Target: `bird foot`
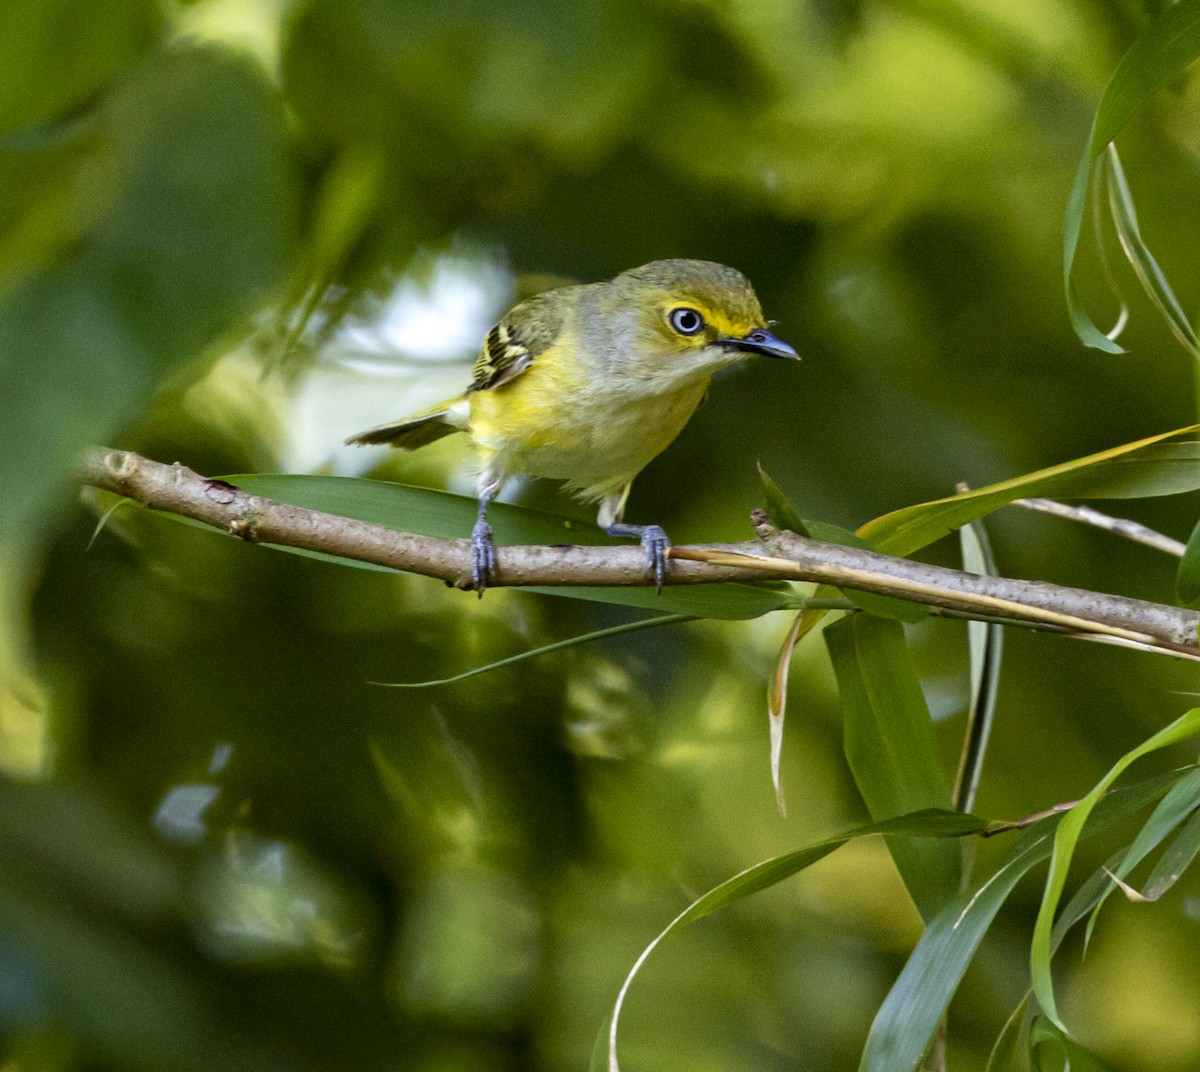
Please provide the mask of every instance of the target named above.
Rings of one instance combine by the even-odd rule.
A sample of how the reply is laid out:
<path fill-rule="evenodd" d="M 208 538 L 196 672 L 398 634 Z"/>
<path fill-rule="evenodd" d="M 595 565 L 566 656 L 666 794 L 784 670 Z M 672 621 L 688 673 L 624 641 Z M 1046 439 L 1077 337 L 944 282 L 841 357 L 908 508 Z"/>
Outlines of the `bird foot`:
<path fill-rule="evenodd" d="M 670 547 L 670 542 L 664 530 L 658 525 L 650 525 L 640 526 L 618 523 L 605 528 L 606 533 L 613 536 L 638 538 L 646 554 L 646 574 L 655 581 L 656 591 L 660 594 L 667 575 L 667 553 Z"/>
<path fill-rule="evenodd" d="M 496 565 L 493 531 L 489 523 L 481 518 L 476 523 L 471 533 L 472 574 L 472 587 L 481 597 L 495 573 Z"/>

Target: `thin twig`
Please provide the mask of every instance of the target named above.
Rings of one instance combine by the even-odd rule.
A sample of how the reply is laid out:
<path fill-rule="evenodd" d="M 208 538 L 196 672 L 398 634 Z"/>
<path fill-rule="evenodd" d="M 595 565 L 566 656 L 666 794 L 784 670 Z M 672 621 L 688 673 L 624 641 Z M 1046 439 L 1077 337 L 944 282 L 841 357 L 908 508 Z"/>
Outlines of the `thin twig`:
<path fill-rule="evenodd" d="M 1176 557 L 1182 557 L 1187 549 L 1185 544 L 1130 519 L 1113 517 L 1087 506 L 1069 505 L 1052 500 L 1037 498 L 1017 499 L 1011 504 L 1017 506 L 1100 528 L 1113 534 L 1140 543 Z"/>
<path fill-rule="evenodd" d="M 1000 821 L 991 824 L 979 833 L 981 837 L 988 838 L 1000 834 L 1025 829 L 1040 821 L 1068 811 L 1075 807 L 1078 801 L 1069 801 L 1056 804 L 1047 809 L 1034 813 L 1016 820 Z"/>

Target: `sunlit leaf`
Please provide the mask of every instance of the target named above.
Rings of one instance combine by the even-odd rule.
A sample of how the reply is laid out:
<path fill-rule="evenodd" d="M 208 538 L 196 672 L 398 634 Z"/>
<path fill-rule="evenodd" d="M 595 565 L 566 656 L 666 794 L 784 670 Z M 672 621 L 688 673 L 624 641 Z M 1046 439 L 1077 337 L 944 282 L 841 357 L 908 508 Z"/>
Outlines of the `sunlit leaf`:
<path fill-rule="evenodd" d="M 1199 430 L 1200 425 L 1191 425 L 961 494 L 900 509 L 865 523 L 857 533 L 878 551 L 904 557 L 932 543 L 972 520 L 978 519 L 1019 498 L 1034 497 L 1081 498 L 1136 498 L 1174 494 L 1200 489 L 1200 443 L 1166 443 L 1162 441 Z"/>
<path fill-rule="evenodd" d="M 1043 1011 L 1059 1029 L 1065 1031 L 1057 1012 L 1051 973 L 1052 937 L 1055 916 L 1066 882 L 1071 860 L 1080 837 L 1091 813 L 1113 782 L 1136 760 L 1152 752 L 1179 742 L 1200 733 L 1200 707 L 1189 711 L 1139 746 L 1126 753 L 1094 787 L 1063 818 L 1057 827 L 1050 869 L 1036 923 L 1031 947 L 1030 966 L 1034 992 Z"/>
<path fill-rule="evenodd" d="M 858 613 L 828 627 L 824 634 L 838 682 L 843 721 L 845 755 L 870 815 L 877 817 L 929 808 L 950 808 L 950 791 L 940 759 L 929 712 L 900 624 Z M 909 891 L 923 918 L 930 919 L 959 889 L 962 860 L 955 846 L 944 843 L 894 838 L 887 844 Z"/>

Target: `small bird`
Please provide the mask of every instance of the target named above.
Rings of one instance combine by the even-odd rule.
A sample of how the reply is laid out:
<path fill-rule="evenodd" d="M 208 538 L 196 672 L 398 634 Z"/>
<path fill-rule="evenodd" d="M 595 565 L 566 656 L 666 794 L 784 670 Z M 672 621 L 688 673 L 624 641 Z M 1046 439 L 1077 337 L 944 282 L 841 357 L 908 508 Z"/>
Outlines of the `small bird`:
<path fill-rule="evenodd" d="M 669 258 L 628 270 L 608 281 L 552 289 L 520 302 L 489 332 L 473 368 L 473 380 L 462 394 L 398 421 L 349 437 L 347 444 L 389 444 L 401 450 L 415 450 L 454 432 L 469 433 L 481 464 L 477 485 L 478 517 L 471 535 L 473 588 L 481 594 L 495 573 L 495 547 L 487 515 L 489 505 L 510 475 L 527 474 L 560 480 L 581 502 L 599 502 L 597 525 L 611 536 L 639 538 L 647 557 L 647 571 L 661 591 L 669 542 L 661 526 L 623 524 L 623 510 L 635 476 L 673 441 L 706 396 L 712 374 L 753 354 L 799 360 L 796 350 L 769 331 L 750 281 L 734 268 L 706 261 Z"/>

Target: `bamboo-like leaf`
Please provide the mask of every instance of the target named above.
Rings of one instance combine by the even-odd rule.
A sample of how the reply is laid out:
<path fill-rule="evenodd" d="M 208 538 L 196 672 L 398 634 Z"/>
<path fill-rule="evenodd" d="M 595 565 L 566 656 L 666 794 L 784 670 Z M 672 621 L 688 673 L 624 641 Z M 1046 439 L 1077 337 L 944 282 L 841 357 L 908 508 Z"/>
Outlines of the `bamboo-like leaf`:
<path fill-rule="evenodd" d="M 1181 605 L 1191 607 L 1200 603 L 1200 521 L 1198 521 L 1189 538 L 1183 555 L 1177 569 L 1175 584 L 1177 597 Z"/>
<path fill-rule="evenodd" d="M 998 686 L 1003 648 L 1002 626 L 970 620 L 967 624 L 969 660 L 970 701 L 961 762 L 955 786 L 954 805 L 965 810 L 972 810 L 990 736 Z M 980 522 L 972 522 L 959 530 L 964 569 L 981 575 L 995 576 L 997 572 L 987 533 Z"/>
<path fill-rule="evenodd" d="M 1142 237 L 1134 203 L 1115 145 L 1109 144 L 1101 166 L 1106 177 L 1112 216 L 1123 251 L 1147 294 L 1178 340 L 1192 358 L 1200 358 L 1200 341 L 1163 271 Z"/>
<path fill-rule="evenodd" d="M 1036 923 L 1031 947 L 1030 966 L 1034 992 L 1044 1013 L 1061 1030 L 1066 1032 L 1057 1011 L 1051 972 L 1052 936 L 1055 915 L 1064 889 L 1071 860 L 1076 846 L 1090 815 L 1103 795 L 1118 777 L 1136 760 L 1152 752 L 1179 742 L 1200 732 L 1200 708 L 1193 708 L 1136 748 L 1125 754 L 1084 798 L 1065 814 L 1056 831 L 1050 869 Z"/>
<path fill-rule="evenodd" d="M 743 871 L 710 890 L 687 907 L 646 947 L 634 963 L 619 992 L 608 1023 L 608 1072 L 619 1072 L 616 1050 L 620 1013 L 631 984 L 653 950 L 672 934 L 684 926 L 776 884 L 817 862 L 851 840 L 878 834 L 896 836 L 944 839 L 957 838 L 979 833 L 987 827 L 987 821 L 965 813 L 935 809 L 927 809 L 862 826 L 830 839 L 769 859 Z"/>
<path fill-rule="evenodd" d="M 768 684 L 767 698 L 771 779 L 780 816 L 787 817 L 786 801 L 782 786 L 780 769 L 788 696 L 788 684 L 792 657 L 802 635 L 804 613 L 796 616 L 782 645 L 773 674 Z"/>
<path fill-rule="evenodd" d="M 1200 810 L 1191 816 L 1181 828 L 1173 841 L 1166 849 L 1143 886 L 1142 893 L 1145 898 L 1152 901 L 1158 899 L 1169 890 L 1193 862 L 1200 851 Z"/>
<path fill-rule="evenodd" d="M 1049 857 L 1053 849 L 1053 833 L 1062 816 L 1054 815 L 1037 823 L 1023 833 L 998 869 L 960 893 L 931 920 L 876 1016 L 860 1063 L 860 1072 L 912 1072 L 918 1067 L 954 993 L 991 923 L 1016 885 L 1030 870 Z M 1108 794 L 1098 805 L 1083 837 L 1094 837 L 1137 812 L 1159 797 L 1179 778 L 1178 774 L 1159 775 Z M 1090 908 L 1090 902 L 1079 908 L 1078 919 Z"/>
<path fill-rule="evenodd" d="M 1118 865 L 1106 871 L 1112 881 L 1098 898 L 1087 923 L 1085 945 L 1089 943 L 1100 911 L 1111 892 L 1134 868 L 1163 842 L 1200 804 L 1200 770 L 1193 770 L 1182 778 L 1166 795 L 1140 830 Z"/>
<path fill-rule="evenodd" d="M 1095 115 L 1087 144 L 1076 173 L 1064 218 L 1063 263 L 1063 283 L 1069 315 L 1076 334 L 1086 345 L 1111 353 L 1122 353 L 1122 349 L 1099 330 L 1082 307 L 1072 279 L 1072 271 L 1084 214 L 1089 175 L 1095 162 L 1135 114 L 1161 89 L 1172 81 L 1200 55 L 1200 0 L 1180 0 L 1166 8 L 1138 37 L 1122 57 L 1105 90 Z"/>
<path fill-rule="evenodd" d="M 411 682 L 369 682 L 379 687 L 409 689 L 429 688 L 455 683 L 546 654 L 633 632 L 695 620 L 687 615 L 666 615 L 658 617 L 626 623 L 548 644 L 537 648 L 519 652 L 515 655 L 464 671 L 446 678 Z"/>
<path fill-rule="evenodd" d="M 1042 1017 L 1037 1017 L 1031 1026 L 1029 1040 L 1029 1056 L 1034 1072 L 1113 1072 L 1112 1068 L 1090 1051 L 1071 1038 L 1054 1023 Z"/>
<path fill-rule="evenodd" d="M 857 533 L 876 550 L 903 557 L 1021 497 L 1084 498 L 1136 498 L 1173 494 L 1200 489 L 1200 444 L 1192 442 L 1168 444 L 1163 441 L 1200 430 L 1200 425 L 1190 425 L 968 492 L 896 510 L 864 524 Z"/>
<path fill-rule="evenodd" d="M 950 808 L 950 789 L 939 757 L 929 712 L 899 622 L 858 614 L 833 624 L 824 633 L 839 688 L 843 717 L 845 754 L 869 813 L 876 818 L 928 808 Z M 894 838 L 888 840 L 889 850 L 922 917 L 929 920 L 959 889 L 962 862 L 959 852 L 950 844 Z"/>
<path fill-rule="evenodd" d="M 1018 1072 L 1016 1059 L 1021 1043 L 1021 1031 L 1029 1001 L 1025 1000 L 1020 1003 L 1006 1022 L 992 1049 L 985 1072 Z"/>
<path fill-rule="evenodd" d="M 811 535 L 807 529 L 807 525 L 791 505 L 780 487 L 759 462 L 757 468 L 764 492 L 765 508 L 769 518 L 777 528 L 791 531 L 803 536 Z"/>

